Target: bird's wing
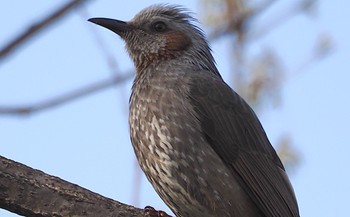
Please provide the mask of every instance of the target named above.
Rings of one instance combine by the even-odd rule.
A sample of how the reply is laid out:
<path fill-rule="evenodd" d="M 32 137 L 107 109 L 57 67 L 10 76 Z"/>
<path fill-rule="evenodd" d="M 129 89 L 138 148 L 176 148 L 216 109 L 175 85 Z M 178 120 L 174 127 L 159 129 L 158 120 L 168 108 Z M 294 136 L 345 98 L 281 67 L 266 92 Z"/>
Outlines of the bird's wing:
<path fill-rule="evenodd" d="M 286 174 L 283 166 L 275 151 L 271 145 L 256 115 L 247 103 L 224 82 L 221 78 L 210 75 L 210 73 L 198 73 L 199 76 L 194 76 L 190 82 L 190 91 L 188 97 L 195 110 L 195 116 L 200 122 L 203 134 L 212 148 L 220 157 L 226 166 L 230 168 L 234 176 L 238 178 L 241 186 L 252 199 L 260 210 L 268 217 L 295 217 L 299 216 L 297 203 L 292 187 Z"/>

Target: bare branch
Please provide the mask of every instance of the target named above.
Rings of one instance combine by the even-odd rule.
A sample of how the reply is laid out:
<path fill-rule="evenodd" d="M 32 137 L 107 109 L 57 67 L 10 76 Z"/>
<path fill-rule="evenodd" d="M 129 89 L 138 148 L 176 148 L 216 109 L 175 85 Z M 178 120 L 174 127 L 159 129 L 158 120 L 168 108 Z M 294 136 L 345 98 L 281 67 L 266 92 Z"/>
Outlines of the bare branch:
<path fill-rule="evenodd" d="M 33 103 L 33 105 L 21 106 L 16 106 L 8 107 L 0 106 L 0 115 L 26 115 L 52 108 L 77 99 L 81 97 L 85 96 L 115 85 L 122 83 L 131 78 L 134 74 L 132 71 L 124 75 L 121 75 L 94 83 L 70 92 L 61 95 L 38 103 Z"/>
<path fill-rule="evenodd" d="M 4 48 L 0 50 L 0 61 L 4 59 L 7 56 L 15 50 L 13 49 L 18 48 L 18 47 L 36 34 L 41 30 L 48 26 L 48 25 L 52 24 L 72 9 L 77 7 L 83 3 L 88 2 L 84 0 L 73 0 L 64 5 L 60 8 L 41 21 L 32 25 L 28 29 L 13 40 L 7 44 Z"/>
<path fill-rule="evenodd" d="M 0 156 L 0 208 L 2 208 L 20 215 L 40 217 L 57 216 L 57 217 L 66 216 L 76 216 L 93 217 L 97 216 L 132 217 L 140 217 L 144 216 L 142 210 L 119 202 L 90 191 L 79 186 L 68 182 L 56 177 L 48 175 L 41 171 L 33 169 L 27 166 Z"/>
<path fill-rule="evenodd" d="M 208 37 L 210 41 L 212 41 L 228 34 L 230 34 L 238 31 L 245 31 L 244 27 L 245 27 L 246 22 L 247 23 L 259 14 L 263 12 L 273 4 L 277 0 L 264 0 L 266 1 L 262 2 L 254 8 L 247 8 L 236 13 L 232 16 L 231 15 L 230 20 L 225 23 L 225 25 L 218 28 L 213 31 Z"/>
<path fill-rule="evenodd" d="M 96 43 L 102 54 L 103 55 L 107 65 L 109 68 L 112 75 L 113 76 L 119 75 L 121 71 L 118 69 L 118 65 L 117 60 L 115 55 L 115 52 L 111 51 L 110 46 L 108 46 L 99 33 L 95 27 L 96 26 L 91 25 L 87 25 L 87 26 L 95 40 Z M 84 20 L 86 20 L 91 17 L 88 13 L 87 10 L 83 10 L 86 8 L 82 8 L 84 9 L 79 11 Z M 119 92 L 121 99 L 125 99 L 127 96 L 123 90 L 124 89 L 119 89 Z M 126 106 L 121 107 L 125 109 L 128 107 Z M 123 100 L 122 102 L 127 102 L 127 100 Z M 127 110 L 124 110 L 125 113 L 127 113 Z"/>
<path fill-rule="evenodd" d="M 247 37 L 249 40 L 262 37 L 262 36 L 267 34 L 268 33 L 272 30 L 281 25 L 301 12 L 304 12 L 310 10 L 316 5 L 316 0 L 298 0 L 300 1 L 294 3 L 291 8 L 287 11 L 282 12 L 278 17 L 274 17 L 274 19 L 267 23 L 262 27 L 258 28 L 260 29 L 253 30 L 249 32 Z"/>

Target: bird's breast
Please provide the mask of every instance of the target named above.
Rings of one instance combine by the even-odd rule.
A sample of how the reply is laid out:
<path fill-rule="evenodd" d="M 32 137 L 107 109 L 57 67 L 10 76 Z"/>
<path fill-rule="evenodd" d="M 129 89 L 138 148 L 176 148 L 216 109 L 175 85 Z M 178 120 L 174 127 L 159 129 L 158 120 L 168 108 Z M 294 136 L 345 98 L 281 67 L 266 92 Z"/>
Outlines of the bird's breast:
<path fill-rule="evenodd" d="M 171 137 L 169 130 L 169 126 L 168 122 L 176 116 L 178 112 L 171 111 L 167 112 L 166 110 L 171 110 L 169 107 L 168 102 L 164 102 L 169 93 L 165 90 L 163 90 L 159 87 L 155 87 L 143 85 L 144 86 L 134 88 L 130 101 L 129 121 L 131 134 L 131 138 L 136 155 L 142 168 L 146 173 L 159 174 L 163 173 L 169 175 L 169 169 L 176 166 L 175 162 L 170 160 L 171 151 L 175 149 L 172 146 L 174 138 Z"/>
<path fill-rule="evenodd" d="M 130 113 L 129 117 L 131 140 L 140 166 L 155 189 L 165 202 L 174 210 L 179 210 L 183 213 L 187 212 L 186 209 L 191 210 L 202 214 L 197 216 L 204 216 L 206 206 L 213 210 L 220 209 L 231 206 L 230 198 L 243 195 L 235 180 L 219 158 L 207 143 L 201 132 L 199 125 L 190 110 L 193 110 L 181 100 L 186 97 L 170 88 L 164 89 L 158 86 L 154 87 L 134 88 L 130 101 Z M 240 200 L 245 200 L 244 195 Z M 182 210 L 175 206 L 183 207 Z M 216 189 L 216 186 L 224 187 Z M 220 202 L 227 200 L 225 203 Z"/>

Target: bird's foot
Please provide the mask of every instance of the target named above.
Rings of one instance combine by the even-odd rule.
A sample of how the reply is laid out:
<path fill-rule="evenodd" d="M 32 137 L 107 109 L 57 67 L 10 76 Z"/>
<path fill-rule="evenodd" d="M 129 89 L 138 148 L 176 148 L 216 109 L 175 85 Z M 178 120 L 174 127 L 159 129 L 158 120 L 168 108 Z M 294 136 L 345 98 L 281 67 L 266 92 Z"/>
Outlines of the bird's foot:
<path fill-rule="evenodd" d="M 166 213 L 167 212 L 155 210 L 154 208 L 150 206 L 146 206 L 144 209 L 144 215 L 147 217 L 172 217 Z"/>

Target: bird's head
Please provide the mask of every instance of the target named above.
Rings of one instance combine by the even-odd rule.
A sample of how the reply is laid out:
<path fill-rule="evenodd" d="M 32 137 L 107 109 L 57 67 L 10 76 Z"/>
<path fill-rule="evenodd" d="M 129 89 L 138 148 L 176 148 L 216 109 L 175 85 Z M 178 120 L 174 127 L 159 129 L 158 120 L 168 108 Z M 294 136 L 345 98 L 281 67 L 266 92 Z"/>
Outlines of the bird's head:
<path fill-rule="evenodd" d="M 136 66 L 138 73 L 146 68 L 151 64 L 156 62 L 183 57 L 182 61 L 188 61 L 202 65 L 206 68 L 214 66 L 216 71 L 215 64 L 208 45 L 202 31 L 192 23 L 196 21 L 185 9 L 178 6 L 162 5 L 153 5 L 139 12 L 132 20 L 127 22 L 123 21 L 105 18 L 93 18 L 88 20 L 104 27 L 118 34 L 126 43 L 126 47 Z"/>

